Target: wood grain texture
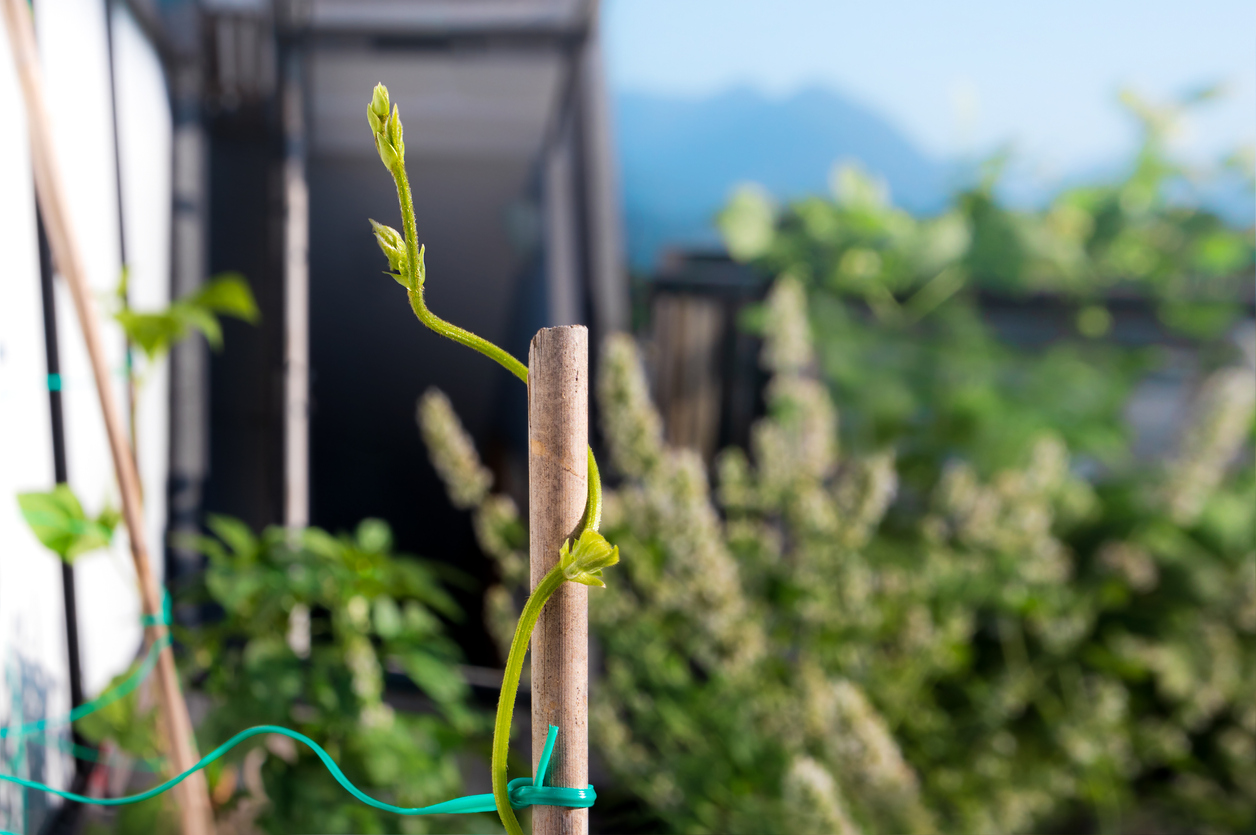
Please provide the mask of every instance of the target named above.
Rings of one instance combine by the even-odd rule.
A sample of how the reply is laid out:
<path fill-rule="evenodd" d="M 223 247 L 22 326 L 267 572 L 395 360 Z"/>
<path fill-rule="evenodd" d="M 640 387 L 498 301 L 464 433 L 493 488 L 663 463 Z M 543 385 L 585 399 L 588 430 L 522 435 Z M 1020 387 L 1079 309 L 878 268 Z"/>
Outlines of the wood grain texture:
<path fill-rule="evenodd" d="M 124 519 L 130 541 L 144 613 L 153 617 L 162 613 L 161 589 L 151 568 L 142 511 L 142 494 L 134 456 L 114 393 L 102 346 L 94 301 L 87 284 L 81 251 L 67 212 L 65 187 L 54 157 L 48 106 L 44 96 L 31 15 L 25 0 L 0 0 L 25 102 L 37 199 L 57 269 L 67 282 L 90 359 L 122 501 Z M 170 645 L 158 655 L 157 676 L 161 724 L 167 733 L 167 748 L 174 773 L 190 768 L 199 759 L 193 729 L 180 686 Z M 198 771 L 175 788 L 184 835 L 210 835 L 214 828 L 205 776 Z M 148 641 L 157 641 L 168 629 L 164 626 L 151 626 L 146 629 Z"/>
<path fill-rule="evenodd" d="M 531 586 L 533 590 L 558 560 L 559 549 L 580 522 L 587 498 L 588 398 L 588 331 L 583 325 L 542 329 L 532 340 L 529 353 L 529 510 Z M 588 783 L 588 587 L 577 583 L 565 582 L 544 607 L 532 639 L 531 691 L 533 768 L 535 773 L 550 724 L 560 729 L 546 784 L 583 789 Z M 587 835 L 589 810 L 538 806 L 533 809 L 533 835 Z"/>

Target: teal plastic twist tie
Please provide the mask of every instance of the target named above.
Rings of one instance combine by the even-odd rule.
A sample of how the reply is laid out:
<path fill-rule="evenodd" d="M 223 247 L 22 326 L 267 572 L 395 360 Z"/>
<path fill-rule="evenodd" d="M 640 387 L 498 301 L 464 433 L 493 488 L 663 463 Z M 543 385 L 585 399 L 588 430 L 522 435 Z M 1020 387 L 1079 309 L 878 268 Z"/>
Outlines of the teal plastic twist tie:
<path fill-rule="evenodd" d="M 552 755 L 556 742 L 558 732 L 558 728 L 551 724 L 548 728 L 546 741 L 538 765 L 537 773 L 534 777 L 534 786 L 539 788 L 544 786 L 548 771 Z"/>
<path fill-rule="evenodd" d="M 145 627 L 158 626 L 170 626 L 172 622 L 172 605 L 170 596 L 168 592 L 163 590 L 162 610 L 160 614 L 154 615 L 146 614 L 142 614 L 140 620 L 141 625 Z"/>
<path fill-rule="evenodd" d="M 507 783 L 508 795 L 513 808 L 523 808 L 527 806 L 538 805 L 559 806 L 569 808 L 590 808 L 596 799 L 596 793 L 591 783 L 586 789 L 546 786 L 545 784 L 559 729 L 551 724 L 548 729 L 546 741 L 538 765 L 537 772 L 530 782 L 527 778 L 518 778 Z"/>

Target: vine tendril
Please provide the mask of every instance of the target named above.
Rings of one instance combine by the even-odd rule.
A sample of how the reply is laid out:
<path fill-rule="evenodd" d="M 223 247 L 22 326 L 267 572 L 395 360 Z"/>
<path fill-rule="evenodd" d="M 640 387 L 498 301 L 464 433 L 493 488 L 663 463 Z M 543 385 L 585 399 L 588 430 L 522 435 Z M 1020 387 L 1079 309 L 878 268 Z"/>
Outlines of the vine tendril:
<path fill-rule="evenodd" d="M 507 758 L 512 718 L 524 661 L 533 631 L 545 604 L 565 581 L 602 586 L 602 569 L 618 562 L 618 549 L 607 542 L 598 531 L 602 513 L 602 491 L 599 471 L 592 449 L 588 450 L 587 502 L 574 536 L 562 546 L 559 563 L 547 573 L 527 600 L 513 636 L 499 698 L 493 734 L 491 764 L 493 795 L 499 816 L 509 835 L 522 835 L 522 830 L 510 803 L 507 778 Z M 527 385 L 528 369 L 522 362 L 493 343 L 440 318 L 427 307 L 424 296 L 425 275 L 424 248 L 419 246 L 413 200 L 404 163 L 403 133 L 398 107 L 390 104 L 387 89 L 380 83 L 374 90 L 367 114 L 381 160 L 394 178 L 401 212 L 404 234 L 371 220 L 377 241 L 389 262 L 393 277 L 406 288 L 410 306 L 421 323 L 438 334 L 466 346 L 494 360 Z"/>

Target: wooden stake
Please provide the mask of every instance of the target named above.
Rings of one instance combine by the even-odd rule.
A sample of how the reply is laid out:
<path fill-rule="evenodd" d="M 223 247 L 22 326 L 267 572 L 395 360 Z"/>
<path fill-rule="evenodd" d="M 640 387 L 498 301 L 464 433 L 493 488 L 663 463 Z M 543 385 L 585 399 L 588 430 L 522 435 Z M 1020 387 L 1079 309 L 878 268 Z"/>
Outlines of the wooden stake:
<path fill-rule="evenodd" d="M 529 512 L 531 585 L 533 589 L 557 562 L 560 546 L 574 533 L 583 513 L 587 496 L 588 405 L 588 331 L 583 325 L 542 329 L 532 340 L 529 353 Z M 588 586 L 570 582 L 564 583 L 544 607 L 532 639 L 531 693 L 533 769 L 537 768 L 550 724 L 560 728 L 546 785 L 584 789 L 588 783 Z M 533 806 L 533 835 L 587 835 L 588 809 Z"/>
<path fill-rule="evenodd" d="M 44 95 L 31 14 L 25 0 L 0 0 L 26 105 L 36 194 L 56 266 L 68 284 L 91 363 L 117 478 L 144 612 L 157 617 L 162 611 L 161 591 L 151 568 L 143 522 L 140 483 L 132 451 L 110 381 L 93 302 L 86 280 L 80 249 L 69 220 L 64 186 L 54 157 L 51 125 Z M 180 689 L 172 651 L 168 645 L 159 656 L 157 671 L 162 723 L 168 734 L 167 746 L 174 772 L 189 770 L 199 758 L 188 711 Z M 196 772 L 175 789 L 185 835 L 210 835 L 213 831 L 213 819 L 203 772 Z M 166 626 L 150 626 L 147 640 L 155 641 L 168 631 Z"/>

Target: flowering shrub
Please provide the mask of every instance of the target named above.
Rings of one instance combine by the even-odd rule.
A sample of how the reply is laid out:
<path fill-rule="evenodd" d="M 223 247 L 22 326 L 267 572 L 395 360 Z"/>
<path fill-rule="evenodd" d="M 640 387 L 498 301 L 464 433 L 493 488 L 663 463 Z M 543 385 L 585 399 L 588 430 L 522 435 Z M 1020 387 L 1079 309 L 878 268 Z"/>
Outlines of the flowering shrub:
<path fill-rule="evenodd" d="M 1232 230 L 1213 215 L 1168 204 L 1163 195 L 1173 172 L 1161 156 L 1160 124 L 1148 112 L 1148 141 L 1129 179 L 1109 188 L 1077 189 L 1040 214 L 1008 212 L 983 185 L 941 218 L 920 222 L 892 208 L 868 179 L 845 170 L 836 200 L 805 199 L 781 215 L 759 197 L 740 195 L 723 219 L 733 252 L 781 275 L 760 312 L 768 414 L 754 427 L 749 449 L 726 449 L 714 464 L 714 486 L 696 452 L 667 447 L 632 340 L 615 336 L 604 347 L 596 389 L 617 489 L 606 493 L 604 531 L 622 549 L 624 577 L 590 607 L 604 668 L 591 693 L 593 748 L 661 830 L 728 833 L 1028 832 L 1052 827 L 1113 832 L 1233 832 L 1256 824 L 1256 483 L 1250 446 L 1256 395 L 1249 327 L 1243 357 L 1221 340 L 1242 314 L 1234 274 L 1252 266 L 1251 230 Z M 1106 287 L 1142 295 L 1170 328 L 1199 339 L 1207 376 L 1176 450 L 1143 464 L 1129 457 L 1120 409 L 1149 356 L 1095 340 L 1113 324 L 1101 293 Z M 429 392 L 419 412 L 426 440 L 447 483 L 480 485 L 455 497 L 473 512 L 482 547 L 499 562 L 503 585 L 488 592 L 489 625 L 510 623 L 526 572 L 526 530 L 511 499 L 494 495 L 448 401 Z M 1048 290 L 1076 303 L 1075 332 L 1033 353 L 1001 344 L 983 321 L 974 297 L 981 290 Z"/>
<path fill-rule="evenodd" d="M 752 186 L 739 191 L 719 218 L 730 252 L 770 276 L 789 273 L 806 288 L 818 370 L 843 412 L 842 439 L 860 449 L 896 448 L 901 475 L 916 488 L 927 491 L 950 456 L 960 455 L 988 476 L 1022 454 L 1044 430 L 1059 436 L 1074 454 L 1110 467 L 1129 457 L 1124 411 L 1134 384 L 1161 360 L 1145 345 L 1159 337 L 1203 346 L 1205 363 L 1225 362 L 1222 340 L 1250 311 L 1256 235 L 1197 205 L 1216 172 L 1187 169 L 1166 155 L 1168 137 L 1182 113 L 1180 107 L 1155 107 L 1129 98 L 1143 129 L 1143 144 L 1125 176 L 1113 182 L 1066 189 L 1041 210 L 1014 210 L 998 200 L 996 164 L 937 217 L 919 219 L 894 206 L 882 185 L 849 164 L 835 170 L 832 196 L 810 196 L 780 207 Z M 978 301 L 1020 306 L 1016 321 L 994 317 Z M 1252 159 L 1239 154 L 1228 164 L 1252 179 Z"/>
<path fill-rule="evenodd" d="M 892 453 L 839 457 L 834 443 L 836 414 L 826 389 L 809 377 L 803 295 L 799 284 L 783 279 L 770 296 L 765 358 L 771 367 L 770 414 L 756 426 L 750 454 L 728 449 L 719 460 L 715 496 L 696 453 L 666 447 L 631 340 L 619 336 L 606 345 L 598 390 L 612 462 L 625 481 L 606 497 L 605 525 L 622 547 L 627 578 L 600 597 L 590 614 L 606 663 L 590 709 L 595 748 L 623 783 L 675 832 L 1028 832 L 1054 818 L 1093 811 L 1109 829 L 1136 831 L 1155 815 L 1176 814 L 1194 830 L 1228 831 L 1249 822 L 1256 792 L 1248 764 L 1256 745 L 1256 555 L 1252 553 L 1255 485 L 1251 465 L 1192 481 L 1193 514 L 1179 514 L 1178 467 L 1157 484 L 1089 484 L 1070 473 L 1068 452 L 1052 435 L 1039 438 L 1023 464 L 982 480 L 968 464 L 953 463 L 920 507 L 898 507 Z M 1232 457 L 1244 432 L 1216 432 L 1218 424 L 1251 429 L 1251 377 L 1223 371 L 1213 378 L 1186 440 L 1183 468 Z M 481 543 L 518 588 L 523 531 L 512 500 L 485 492 L 474 510 Z M 424 407 L 425 437 L 447 437 L 460 431 L 451 409 Z M 495 588 L 491 607 L 510 607 L 510 595 Z"/>

